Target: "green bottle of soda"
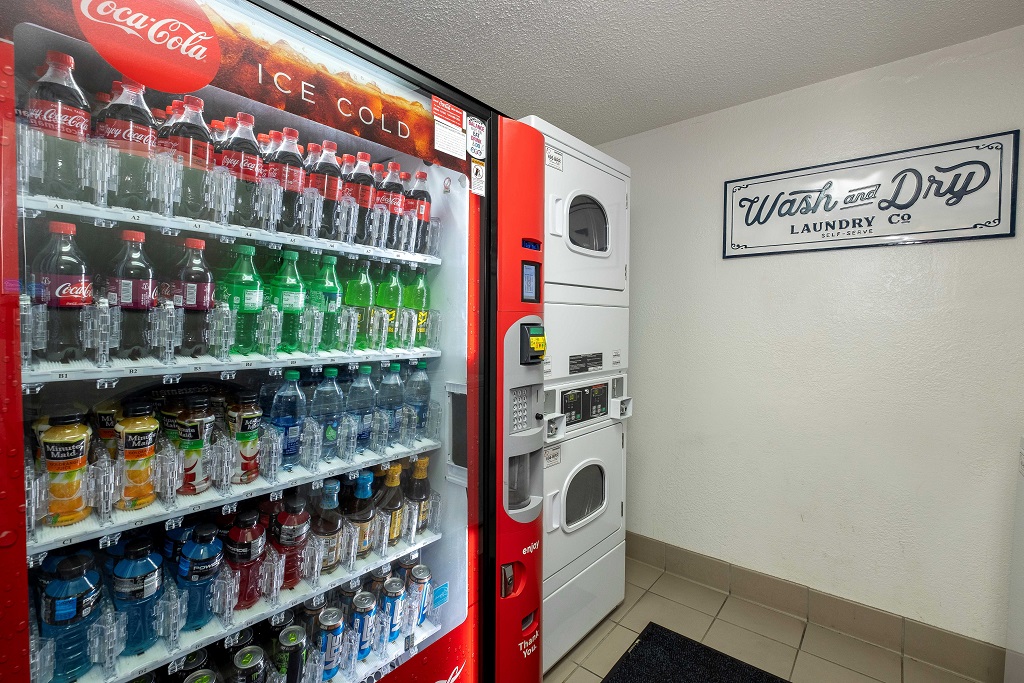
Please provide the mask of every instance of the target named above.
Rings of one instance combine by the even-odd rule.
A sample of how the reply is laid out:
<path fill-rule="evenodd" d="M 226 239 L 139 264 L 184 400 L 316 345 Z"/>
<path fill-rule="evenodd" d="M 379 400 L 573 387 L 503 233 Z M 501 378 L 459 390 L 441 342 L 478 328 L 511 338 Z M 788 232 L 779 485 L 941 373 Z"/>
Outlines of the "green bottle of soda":
<path fill-rule="evenodd" d="M 364 260 L 359 263 L 353 276 L 344 287 L 344 301 L 345 305 L 356 308 L 358 313 L 355 349 L 369 349 L 369 331 L 370 309 L 373 305 L 374 299 L 374 284 L 370 277 L 371 261 Z"/>
<path fill-rule="evenodd" d="M 228 303 L 231 310 L 235 312 L 236 318 L 235 342 L 231 349 L 233 353 L 248 354 L 255 350 L 257 343 L 258 317 L 264 303 L 264 282 L 253 266 L 253 257 L 255 253 L 255 247 L 248 245 L 237 245 L 232 249 L 237 256 L 233 265 L 215 289 L 215 295 Z"/>
<path fill-rule="evenodd" d="M 376 289 L 375 300 L 375 305 L 384 308 L 388 314 L 387 347 L 397 347 L 396 334 L 396 321 L 397 309 L 403 306 L 403 286 L 400 280 L 400 264 L 392 264 L 386 271 L 382 280 Z"/>
<path fill-rule="evenodd" d="M 276 276 L 280 269 L 282 264 L 282 250 L 278 249 L 267 249 L 264 260 L 259 268 L 260 275 L 265 283 L 271 283 Z"/>
<path fill-rule="evenodd" d="M 312 281 L 316 279 L 320 268 L 320 256 L 308 251 L 300 251 L 297 265 L 297 269 L 302 280 L 308 286 Z"/>
<path fill-rule="evenodd" d="M 427 346 L 427 319 L 430 308 L 430 294 L 426 279 L 426 273 L 423 267 L 415 266 L 412 282 L 404 287 L 402 302 L 404 306 L 417 312 L 415 346 Z"/>
<path fill-rule="evenodd" d="M 337 257 L 333 255 L 324 255 L 321 260 L 321 266 L 319 272 L 308 283 L 310 298 L 309 304 L 323 312 L 323 330 L 319 347 L 321 350 L 328 351 L 338 347 L 338 313 L 341 299 L 342 291 L 335 269 Z"/>
<path fill-rule="evenodd" d="M 296 265 L 298 258 L 298 252 L 283 250 L 281 254 L 282 262 L 280 269 L 272 281 L 270 289 L 273 302 L 283 314 L 282 335 L 278 350 L 282 352 L 293 352 L 299 349 L 301 338 L 301 317 L 305 306 L 306 286 L 299 275 Z"/>

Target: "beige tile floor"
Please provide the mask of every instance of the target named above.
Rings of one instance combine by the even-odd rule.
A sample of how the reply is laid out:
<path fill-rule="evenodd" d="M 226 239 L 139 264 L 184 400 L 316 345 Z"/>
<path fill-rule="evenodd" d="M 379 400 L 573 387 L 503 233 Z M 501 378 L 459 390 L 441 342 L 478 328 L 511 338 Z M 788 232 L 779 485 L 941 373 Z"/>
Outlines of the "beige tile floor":
<path fill-rule="evenodd" d="M 544 676 L 544 683 L 599 683 L 648 623 L 652 621 L 794 683 L 975 683 L 969 679 L 852 637 L 702 585 L 628 558 L 625 601 Z"/>

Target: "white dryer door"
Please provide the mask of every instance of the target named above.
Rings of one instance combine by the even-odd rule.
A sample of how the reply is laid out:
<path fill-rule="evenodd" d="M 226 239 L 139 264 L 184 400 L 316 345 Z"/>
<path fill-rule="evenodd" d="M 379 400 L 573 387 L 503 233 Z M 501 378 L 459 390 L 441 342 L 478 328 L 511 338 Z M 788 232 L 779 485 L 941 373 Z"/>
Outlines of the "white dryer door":
<path fill-rule="evenodd" d="M 623 523 L 624 470 L 621 423 L 611 423 L 607 427 L 562 441 L 560 445 L 559 461 L 544 470 L 545 497 L 543 514 L 545 533 L 543 549 L 543 566 L 545 579 L 562 569 L 618 530 Z"/>
<path fill-rule="evenodd" d="M 573 155 L 572 150 L 564 150 L 562 169 L 546 166 L 546 223 L 548 235 L 545 247 L 545 282 L 620 291 L 626 287 L 625 265 L 628 261 L 628 232 L 626 204 L 626 180 L 587 163 Z"/>

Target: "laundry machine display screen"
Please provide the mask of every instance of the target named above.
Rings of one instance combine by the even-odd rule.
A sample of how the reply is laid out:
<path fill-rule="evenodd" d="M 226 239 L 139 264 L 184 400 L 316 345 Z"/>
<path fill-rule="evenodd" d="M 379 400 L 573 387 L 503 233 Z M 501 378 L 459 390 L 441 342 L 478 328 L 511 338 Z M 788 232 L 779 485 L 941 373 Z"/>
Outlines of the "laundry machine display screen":
<path fill-rule="evenodd" d="M 567 426 L 576 424 L 597 418 L 608 416 L 608 383 L 602 383 L 586 387 L 563 391 L 561 397 L 561 412 L 565 417 Z"/>

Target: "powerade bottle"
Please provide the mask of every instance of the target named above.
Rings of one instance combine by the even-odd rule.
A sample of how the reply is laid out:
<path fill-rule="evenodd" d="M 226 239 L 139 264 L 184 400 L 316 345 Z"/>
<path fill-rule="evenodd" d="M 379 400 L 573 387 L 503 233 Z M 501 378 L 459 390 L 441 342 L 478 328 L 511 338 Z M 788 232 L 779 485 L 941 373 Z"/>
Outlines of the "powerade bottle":
<path fill-rule="evenodd" d="M 415 175 L 413 184 L 407 192 L 406 209 L 415 213 L 416 225 L 416 232 L 413 250 L 418 253 L 427 253 L 427 240 L 430 220 L 431 202 L 431 196 L 426 188 L 427 172 L 418 170 Z"/>
<path fill-rule="evenodd" d="M 387 173 L 381 181 L 377 188 L 375 207 L 375 214 L 386 220 L 380 227 L 383 231 L 384 245 L 392 249 L 398 249 L 401 241 L 400 226 L 405 203 L 405 189 L 400 178 L 400 163 L 390 161 L 387 165 Z"/>
<path fill-rule="evenodd" d="M 183 309 L 182 343 L 177 353 L 194 358 L 208 354 L 209 345 L 210 313 L 214 307 L 214 286 L 213 275 L 204 258 L 205 241 L 200 239 L 187 238 L 184 244 L 186 255 L 183 266 L 177 275 L 173 288 L 173 303 L 175 307 Z"/>
<path fill-rule="evenodd" d="M 328 351 L 338 347 L 338 316 L 341 299 L 342 289 L 335 270 L 337 259 L 336 255 L 328 254 L 321 257 L 321 268 L 315 277 L 308 282 L 310 293 L 310 305 L 323 312 L 323 329 L 319 349 Z"/>
<path fill-rule="evenodd" d="M 239 588 L 238 601 L 234 609 L 246 609 L 253 606 L 261 596 L 261 569 L 265 557 L 266 531 L 258 522 L 258 512 L 252 508 L 238 513 L 227 536 L 226 545 L 226 561 L 232 569 L 239 572 Z"/>
<path fill-rule="evenodd" d="M 355 238 L 355 242 L 361 244 L 369 244 L 371 240 L 367 228 L 368 216 L 375 203 L 376 185 L 369 165 L 370 161 L 370 154 L 363 152 L 356 154 L 356 163 L 350 176 L 346 178 L 342 188 L 342 195 L 352 198 L 358 206 L 358 218 Z"/>
<path fill-rule="evenodd" d="M 150 208 L 149 174 L 150 157 L 156 145 L 157 137 L 156 123 L 144 99 L 144 86 L 130 79 L 124 79 L 120 93 L 103 112 L 103 118 L 97 123 L 96 136 L 106 141 L 107 145 L 117 152 L 117 178 L 116 187 L 108 190 L 108 204 L 135 210 Z"/>
<path fill-rule="evenodd" d="M 87 191 L 83 190 L 79 155 L 81 146 L 89 136 L 91 128 L 90 106 L 73 77 L 74 59 L 69 55 L 54 50 L 46 53 L 47 70 L 31 88 L 24 107 L 30 127 L 42 132 L 44 166 L 41 178 L 29 177 L 29 192 L 62 198 L 90 200 Z"/>
<path fill-rule="evenodd" d="M 313 395 L 310 411 L 310 417 L 317 419 L 323 430 L 323 441 L 321 455 L 322 459 L 329 462 L 339 455 L 338 450 L 338 432 L 343 414 L 345 402 L 343 394 L 337 383 L 338 369 L 334 367 L 328 367 L 323 370 L 323 380 L 317 387 Z"/>
<path fill-rule="evenodd" d="M 375 305 L 386 310 L 388 315 L 387 339 L 386 346 L 392 348 L 398 345 L 396 337 L 396 320 L 397 310 L 403 306 L 403 286 L 400 280 L 400 265 L 396 263 L 390 266 L 381 282 L 377 285 L 375 295 Z"/>
<path fill-rule="evenodd" d="M 298 464 L 301 432 L 304 419 L 307 413 L 306 397 L 297 384 L 301 374 L 296 370 L 287 370 L 284 374 L 285 381 L 274 397 L 271 412 L 271 423 L 283 436 L 282 453 L 282 460 L 281 467 L 288 472 Z"/>
<path fill-rule="evenodd" d="M 363 260 L 359 265 L 353 277 L 346 285 L 344 291 L 344 304 L 357 309 L 357 327 L 355 348 L 363 350 L 370 347 L 369 337 L 370 311 L 374 301 L 374 284 L 370 277 L 370 260 Z"/>
<path fill-rule="evenodd" d="M 376 394 L 374 386 L 371 380 L 372 369 L 370 365 L 364 364 L 359 366 L 359 373 L 349 389 L 346 412 L 355 422 L 357 426 L 357 450 L 362 451 L 369 446 L 372 429 L 373 414 Z"/>
<path fill-rule="evenodd" d="M 425 437 L 431 392 L 430 382 L 426 370 L 428 364 L 424 361 L 419 361 L 415 371 L 411 375 L 406 385 L 405 396 L 405 402 L 415 416 L 412 426 L 418 439 Z"/>
<path fill-rule="evenodd" d="M 127 635 L 123 656 L 140 654 L 155 644 L 159 636 L 157 629 L 157 605 L 163 593 L 162 555 L 153 552 L 151 539 L 145 537 L 137 537 L 126 544 L 123 557 L 113 568 L 113 597 L 116 610 L 127 614 Z"/>
<path fill-rule="evenodd" d="M 259 220 L 259 182 L 263 174 L 263 160 L 253 130 L 254 118 L 251 114 L 239 112 L 236 117 L 237 125 L 232 135 L 222 147 L 220 159 L 220 165 L 226 168 L 235 179 L 235 197 L 233 209 L 230 216 L 230 222 L 245 227 L 256 227 Z"/>
<path fill-rule="evenodd" d="M 427 345 L 427 324 L 430 306 L 430 295 L 429 288 L 426 282 L 426 273 L 423 267 L 414 267 L 414 278 L 410 284 L 406 285 L 403 291 L 403 306 L 417 311 L 417 317 L 415 335 L 415 346 L 423 347 Z"/>
<path fill-rule="evenodd" d="M 315 188 L 324 199 L 321 223 L 319 227 L 319 237 L 334 240 L 338 239 L 336 218 L 337 220 L 338 202 L 342 195 L 342 186 L 341 169 L 336 160 L 337 145 L 334 141 L 325 140 L 322 145 L 320 156 L 310 170 L 308 186 Z"/>
<path fill-rule="evenodd" d="M 181 115 L 166 127 L 167 135 L 158 140 L 157 145 L 176 151 L 183 161 L 180 200 L 175 202 L 174 211 L 176 215 L 197 219 L 207 219 L 210 214 L 206 188 L 207 174 L 214 166 L 214 151 L 211 133 L 203 117 L 204 102 L 201 98 L 190 95 L 185 95 Z"/>
<path fill-rule="evenodd" d="M 306 184 L 305 171 L 303 167 L 303 160 L 297 146 L 298 131 L 292 128 L 286 127 L 280 133 L 282 143 L 267 156 L 265 166 L 265 177 L 275 180 L 281 185 L 283 193 L 280 229 L 285 232 L 296 234 L 302 233 L 302 191 Z"/>
<path fill-rule="evenodd" d="M 389 440 L 393 441 L 397 439 L 400 427 L 401 409 L 404 403 L 404 388 L 400 378 L 401 364 L 397 362 L 390 363 L 389 372 L 385 374 L 377 394 L 376 401 L 377 409 L 383 411 L 387 419 Z"/>
<path fill-rule="evenodd" d="M 146 238 L 142 231 L 126 230 L 122 232 L 123 247 L 120 258 L 107 284 L 107 297 L 111 307 L 119 307 L 121 314 L 121 331 L 120 344 L 111 354 L 117 358 L 137 360 L 148 355 L 152 344 L 149 332 L 150 311 L 157 305 L 157 289 L 154 269 L 142 248 Z"/>
<path fill-rule="evenodd" d="M 301 318 L 305 305 L 306 288 L 296 268 L 298 253 L 294 251 L 281 251 L 282 265 L 270 285 L 272 301 L 283 314 L 281 340 L 277 350 L 284 352 L 293 352 L 299 349 L 302 336 Z"/>
<path fill-rule="evenodd" d="M 310 515 L 306 508 L 306 502 L 301 496 L 293 495 L 284 500 L 284 509 L 277 515 L 276 522 L 272 527 L 271 542 L 274 547 L 284 558 L 285 562 L 282 588 L 288 589 L 297 585 L 301 579 L 301 555 L 308 541 L 310 526 Z"/>
<path fill-rule="evenodd" d="M 187 618 L 182 630 L 197 630 L 209 623 L 213 616 L 211 594 L 212 584 L 218 573 L 223 559 L 223 544 L 217 537 L 217 528 L 215 524 L 204 523 L 196 526 L 189 540 L 184 543 L 179 560 L 176 581 L 179 588 L 185 593 L 187 601 Z"/>
<path fill-rule="evenodd" d="M 55 662 L 52 683 L 70 683 L 80 678 L 92 667 L 88 645 L 88 629 L 98 618 L 102 612 L 100 575 L 93 565 L 91 559 L 80 553 L 65 558 L 57 565 L 57 577 L 46 586 L 40 599 L 41 637 L 55 640 Z"/>
<path fill-rule="evenodd" d="M 264 282 L 255 269 L 253 263 L 255 247 L 248 245 L 236 245 L 233 249 L 237 256 L 232 267 L 216 290 L 218 297 L 226 301 L 236 317 L 235 343 L 230 351 L 246 355 L 253 352 L 257 346 L 258 317 L 264 303 Z"/>

